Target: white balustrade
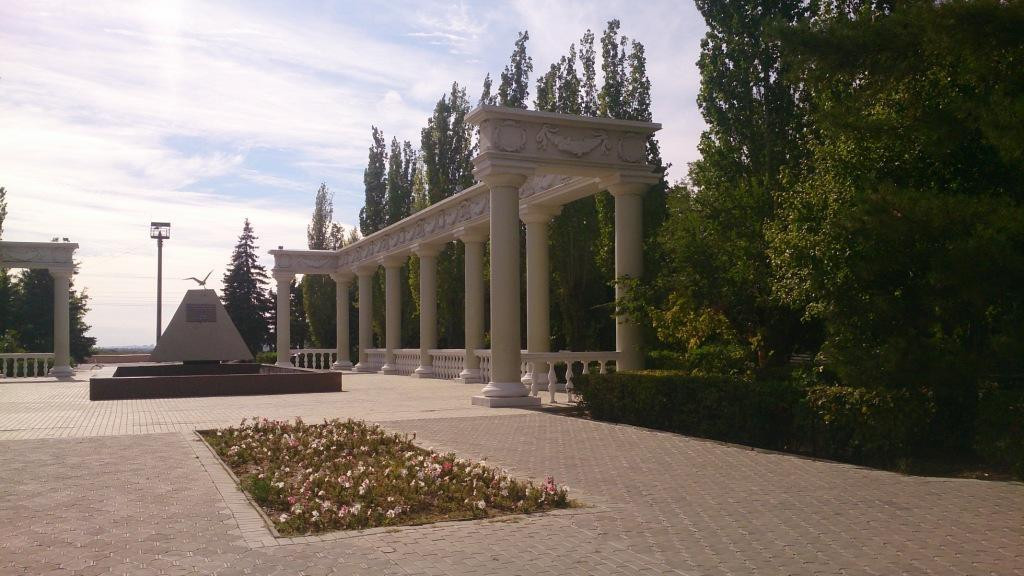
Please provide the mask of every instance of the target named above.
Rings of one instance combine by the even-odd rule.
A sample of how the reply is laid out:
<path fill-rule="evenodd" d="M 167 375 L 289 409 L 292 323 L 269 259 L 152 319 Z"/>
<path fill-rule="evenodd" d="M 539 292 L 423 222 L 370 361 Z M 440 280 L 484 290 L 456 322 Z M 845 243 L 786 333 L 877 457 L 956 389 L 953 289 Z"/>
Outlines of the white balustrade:
<path fill-rule="evenodd" d="M 418 348 L 416 349 L 397 349 L 394 351 L 397 374 L 407 376 L 411 375 L 419 365 L 420 361 L 420 352 Z"/>
<path fill-rule="evenodd" d="M 486 383 L 490 381 L 491 375 L 491 353 L 490 349 L 479 349 L 474 352 L 479 359 L 479 361 L 482 381 Z"/>
<path fill-rule="evenodd" d="M 434 377 L 444 379 L 454 379 L 459 377 L 465 365 L 465 349 L 433 349 L 428 351 L 433 360 Z"/>
<path fill-rule="evenodd" d="M 382 368 L 385 362 L 385 349 L 379 348 L 377 349 L 367 349 L 367 361 L 372 372 L 379 372 Z"/>
<path fill-rule="evenodd" d="M 336 349 L 292 349 L 290 352 L 290 359 L 293 365 L 297 367 L 321 370 L 329 370 L 337 355 Z"/>
<path fill-rule="evenodd" d="M 54 364 L 54 353 L 0 353 L 0 378 L 25 378 L 46 376 L 49 369 Z"/>
<path fill-rule="evenodd" d="M 522 356 L 523 360 L 522 374 L 524 378 L 531 370 L 534 363 L 545 362 L 549 364 L 548 379 L 549 383 L 548 388 L 551 402 L 555 402 L 555 391 L 565 391 L 569 402 L 573 401 L 574 390 L 573 381 L 576 375 L 574 367 L 579 366 L 582 373 L 595 373 L 606 374 L 610 368 L 615 369 L 620 355 L 616 352 L 584 352 L 560 351 L 545 353 L 533 353 L 523 352 Z M 565 383 L 556 383 L 555 364 L 566 366 Z M 539 392 L 534 384 L 531 388 L 531 394 L 537 396 Z"/>

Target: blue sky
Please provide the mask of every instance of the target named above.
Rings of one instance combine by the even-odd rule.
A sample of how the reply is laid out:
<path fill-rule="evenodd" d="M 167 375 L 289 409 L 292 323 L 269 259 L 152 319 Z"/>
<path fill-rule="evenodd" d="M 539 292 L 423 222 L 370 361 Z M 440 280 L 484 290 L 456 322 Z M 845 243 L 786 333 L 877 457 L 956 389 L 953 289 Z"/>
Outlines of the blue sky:
<path fill-rule="evenodd" d="M 438 98 L 457 80 L 475 101 L 485 74 L 499 75 L 519 30 L 527 29 L 536 72 L 544 70 L 590 27 L 598 36 L 609 18 L 620 18 L 624 34 L 645 44 L 653 87 L 653 116 L 665 126 L 659 138 L 675 179 L 694 158 L 702 124 L 695 102 L 699 79 L 695 64 L 704 24 L 691 2 L 557 2 L 553 1 L 469 2 L 200 2 L 190 1 L 61 2 L 5 0 L 0 6 L 0 185 L 8 189 L 9 212 L 5 240 L 46 241 L 57 235 L 80 243 L 78 287 L 86 287 L 93 300 L 88 320 L 101 345 L 145 344 L 154 341 L 156 244 L 147 237 L 150 220 L 170 220 L 173 238 L 165 246 L 164 318 L 169 319 L 189 284 L 179 279 L 212 271 L 216 289 L 245 217 L 251 218 L 263 252 L 278 245 L 302 248 L 315 190 L 323 180 L 335 194 L 335 219 L 347 227 L 357 224 L 371 123 L 418 146 L 420 130 Z"/>

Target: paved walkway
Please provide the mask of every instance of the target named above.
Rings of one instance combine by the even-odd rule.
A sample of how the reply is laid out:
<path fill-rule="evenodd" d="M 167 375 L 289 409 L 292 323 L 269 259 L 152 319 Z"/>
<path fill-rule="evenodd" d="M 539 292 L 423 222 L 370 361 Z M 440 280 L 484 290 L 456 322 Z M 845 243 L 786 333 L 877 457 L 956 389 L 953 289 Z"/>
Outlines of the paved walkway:
<path fill-rule="evenodd" d="M 469 407 L 476 386 L 375 375 L 345 375 L 345 393 L 89 403 L 84 383 L 0 383 L 0 443 L 0 574 L 530 574 L 1024 574 L 1024 488 L 1023 484 L 913 477 L 762 452 L 674 435 L 532 411 Z M 379 421 L 388 428 L 417 433 L 418 442 L 508 468 L 519 476 L 537 478 L 552 473 L 590 507 L 562 513 L 344 534 L 304 540 L 274 539 L 252 522 L 256 512 L 242 504 L 220 468 L 190 430 L 233 423 L 252 415 L 275 417 L 358 417 Z"/>

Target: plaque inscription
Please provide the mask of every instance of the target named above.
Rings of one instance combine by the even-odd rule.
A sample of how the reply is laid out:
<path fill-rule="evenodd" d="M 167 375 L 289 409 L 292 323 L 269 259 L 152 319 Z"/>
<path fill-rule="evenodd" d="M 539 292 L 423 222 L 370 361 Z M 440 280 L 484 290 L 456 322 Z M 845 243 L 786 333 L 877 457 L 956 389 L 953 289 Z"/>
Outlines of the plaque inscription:
<path fill-rule="evenodd" d="M 193 323 L 216 323 L 216 307 L 212 304 L 191 304 L 186 304 L 186 322 Z"/>

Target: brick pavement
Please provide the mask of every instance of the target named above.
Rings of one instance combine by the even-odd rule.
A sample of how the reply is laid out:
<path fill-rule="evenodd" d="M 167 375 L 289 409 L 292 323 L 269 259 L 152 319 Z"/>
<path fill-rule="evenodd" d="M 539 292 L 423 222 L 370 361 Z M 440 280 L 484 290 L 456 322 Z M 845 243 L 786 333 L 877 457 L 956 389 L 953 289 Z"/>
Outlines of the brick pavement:
<path fill-rule="evenodd" d="M 914 477 L 764 452 L 673 435 L 537 412 L 467 407 L 475 387 L 397 377 L 347 376 L 345 394 L 191 399 L 87 403 L 80 383 L 26 386 L 0 382 L 0 466 L 0 574 L 601 574 L 1024 574 L 1024 484 Z M 416 432 L 420 444 L 487 460 L 525 478 L 553 474 L 590 507 L 564 513 L 372 531 L 323 541 L 253 540 L 253 510 L 242 508 L 189 430 L 236 421 L 253 414 L 281 417 L 353 416 L 373 419 L 394 430 Z"/>

